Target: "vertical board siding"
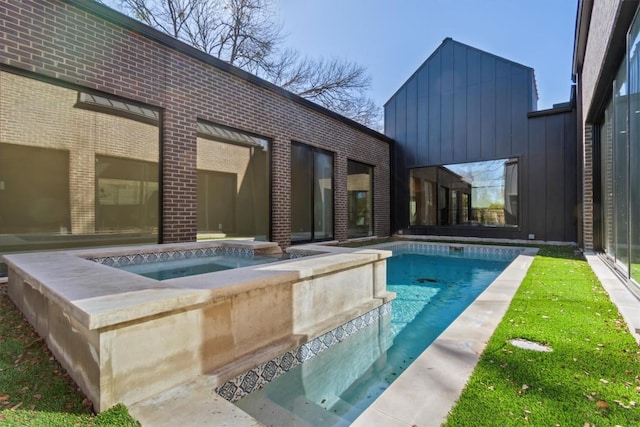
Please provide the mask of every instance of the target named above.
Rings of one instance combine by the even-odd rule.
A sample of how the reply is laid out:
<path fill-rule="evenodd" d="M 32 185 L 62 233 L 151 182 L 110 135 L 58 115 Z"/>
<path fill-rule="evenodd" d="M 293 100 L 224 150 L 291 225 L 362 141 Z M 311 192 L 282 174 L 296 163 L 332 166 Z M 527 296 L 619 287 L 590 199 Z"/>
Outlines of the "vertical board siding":
<path fill-rule="evenodd" d="M 441 128 L 440 139 L 440 162 L 444 164 L 450 163 L 454 161 L 453 150 L 453 136 L 454 118 L 453 114 L 454 98 L 454 93 L 453 89 L 454 85 L 454 65 L 453 44 L 445 44 L 441 50 L 440 93 L 441 91 L 441 118 L 440 122 Z"/>
<path fill-rule="evenodd" d="M 418 83 L 418 131 L 416 145 L 417 149 L 416 164 L 428 164 L 428 150 L 423 141 L 426 141 L 428 137 L 428 119 L 429 105 L 428 101 L 429 91 L 429 72 L 428 67 L 423 67 L 418 72 L 416 76 Z"/>
<path fill-rule="evenodd" d="M 511 156 L 511 134 L 512 120 L 510 120 L 513 116 L 511 108 L 511 72 L 509 64 L 504 61 L 497 61 L 496 66 L 496 107 L 495 111 L 496 115 L 496 157 L 501 158 L 505 158 Z"/>
<path fill-rule="evenodd" d="M 483 54 L 481 64 L 481 139 L 480 143 L 481 149 L 481 157 L 484 159 L 490 159 L 495 157 L 496 133 L 495 131 L 497 122 L 497 118 L 495 113 L 496 99 L 496 88 L 495 59 L 491 56 Z"/>
<path fill-rule="evenodd" d="M 429 162 L 433 164 L 441 164 L 440 151 L 440 146 L 442 142 L 441 137 L 441 100 L 442 96 L 441 89 L 441 55 L 437 51 L 431 58 L 428 65 L 430 70 L 429 75 L 429 88 L 428 109 L 428 139 L 426 142 L 428 152 Z"/>
<path fill-rule="evenodd" d="M 453 70 L 453 98 L 455 101 L 453 105 L 453 118 L 452 122 L 453 130 L 453 159 L 463 158 L 467 158 L 467 49 L 459 45 L 454 45 Z"/>
<path fill-rule="evenodd" d="M 545 184 L 546 180 L 546 131 L 545 120 L 532 120 L 529 126 L 529 144 L 526 160 L 530 166 L 529 171 L 529 181 L 532 185 L 528 187 L 526 194 L 528 201 L 526 208 L 529 212 L 529 233 L 534 234 L 536 239 L 544 238 L 546 228 L 546 188 Z"/>
<path fill-rule="evenodd" d="M 414 75 L 407 84 L 406 95 L 406 153 L 408 157 L 407 161 L 412 164 L 415 164 L 418 156 L 418 104 L 418 89 L 417 85 L 418 79 Z"/>
<path fill-rule="evenodd" d="M 474 49 L 468 49 L 465 47 L 467 51 L 467 80 L 468 84 L 467 91 L 467 127 L 467 155 L 463 161 L 476 161 L 481 159 L 480 144 L 481 114 L 481 92 L 480 69 L 480 52 Z"/>
<path fill-rule="evenodd" d="M 545 235 L 564 236 L 564 212 L 565 186 L 557 184 L 564 182 L 564 172 L 565 166 L 564 151 L 564 121 L 561 115 L 549 116 L 545 121 L 545 165 L 546 169 L 545 180 L 547 210 L 544 212 L 546 221 Z"/>
<path fill-rule="evenodd" d="M 392 98 L 385 108 L 395 112 L 384 116 L 394 124 L 386 123 L 387 135 L 396 140 L 396 161 L 395 200 L 393 208 L 396 213 L 396 228 L 408 228 L 408 168 L 518 157 L 520 200 L 518 229 L 468 230 L 463 233 L 475 233 L 488 237 L 505 237 L 526 239 L 531 233 L 538 239 L 574 242 L 577 236 L 575 212 L 577 197 L 576 133 L 570 131 L 575 122 L 575 111 L 555 112 L 528 118 L 532 105 L 536 105 L 533 70 L 447 38 Z M 456 232 L 440 228 L 432 231 L 443 234 Z"/>

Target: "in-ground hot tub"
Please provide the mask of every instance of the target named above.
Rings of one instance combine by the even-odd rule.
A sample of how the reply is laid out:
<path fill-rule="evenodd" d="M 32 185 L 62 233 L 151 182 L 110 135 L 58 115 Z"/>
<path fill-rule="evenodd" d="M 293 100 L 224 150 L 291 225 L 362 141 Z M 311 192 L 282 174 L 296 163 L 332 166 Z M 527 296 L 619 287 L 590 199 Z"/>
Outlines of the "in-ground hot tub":
<path fill-rule="evenodd" d="M 118 402 L 133 404 L 205 373 L 219 385 L 378 307 L 392 299 L 394 295 L 386 291 L 386 258 L 391 255 L 388 251 L 322 247 L 295 250 L 295 256 L 310 255 L 305 257 L 159 281 L 113 267 L 216 255 L 250 258 L 281 253 L 276 243 L 241 241 L 209 242 L 6 255 L 2 258 L 9 268 L 9 295 L 47 343 L 54 355 L 92 401 L 96 410 L 101 411 Z"/>

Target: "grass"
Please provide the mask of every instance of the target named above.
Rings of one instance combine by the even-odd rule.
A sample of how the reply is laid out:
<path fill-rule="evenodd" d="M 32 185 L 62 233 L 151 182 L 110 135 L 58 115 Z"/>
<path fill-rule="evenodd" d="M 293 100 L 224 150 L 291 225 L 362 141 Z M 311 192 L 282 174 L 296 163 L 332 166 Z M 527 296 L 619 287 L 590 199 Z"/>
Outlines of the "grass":
<path fill-rule="evenodd" d="M 97 416 L 91 411 L 91 402 L 87 399 L 54 358 L 43 341 L 26 321 L 5 293 L 0 291 L 0 426 L 138 426 L 137 422 L 130 416 L 123 405 L 117 405 Z"/>
<path fill-rule="evenodd" d="M 492 337 L 467 386 L 447 421 L 447 426 L 623 426 L 640 425 L 640 407 L 634 403 L 640 400 L 640 357 L 637 344 L 627 330 L 624 322 L 585 261 L 570 248 L 542 247 L 502 322 Z M 91 410 L 91 404 L 52 356 L 47 348 L 6 295 L 0 294 L 0 426 L 137 426 L 123 405 L 119 405 L 96 416 Z M 518 349 L 507 343 L 514 338 L 523 338 L 551 346 L 554 352 L 541 353 Z"/>
<path fill-rule="evenodd" d="M 447 419 L 446 426 L 619 426 L 640 426 L 640 408 L 636 403 L 640 398 L 640 358 L 637 344 L 627 329 L 626 325 L 585 260 L 574 254 L 573 248 L 546 248 L 539 252 L 505 316 L 490 340 L 467 386 Z M 554 351 L 546 353 L 519 349 L 508 343 L 513 338 L 522 338 L 550 346 Z"/>

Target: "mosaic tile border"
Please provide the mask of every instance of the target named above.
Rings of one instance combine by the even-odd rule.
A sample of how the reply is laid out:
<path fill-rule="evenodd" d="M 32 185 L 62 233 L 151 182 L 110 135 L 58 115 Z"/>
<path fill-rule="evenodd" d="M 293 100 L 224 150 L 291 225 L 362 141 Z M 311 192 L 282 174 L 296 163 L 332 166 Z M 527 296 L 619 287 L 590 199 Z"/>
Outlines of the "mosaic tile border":
<path fill-rule="evenodd" d="M 254 248 L 248 248 L 230 247 L 218 246 L 216 247 L 204 248 L 181 250 L 128 254 L 117 255 L 104 257 L 88 258 L 88 260 L 101 264 L 116 267 L 154 263 L 168 261 L 216 256 L 225 256 L 247 258 L 254 258 Z"/>
<path fill-rule="evenodd" d="M 477 245 L 437 243 L 417 242 L 401 242 L 393 244 L 379 247 L 377 249 L 391 250 L 394 254 L 409 253 L 414 253 L 432 255 L 450 256 L 481 259 L 513 260 L 525 250 L 524 248 L 512 247 L 499 247 Z"/>
<path fill-rule="evenodd" d="M 261 388 L 268 383 L 297 366 L 314 357 L 323 351 L 342 341 L 352 334 L 369 325 L 380 318 L 391 314 L 392 302 L 388 302 L 308 342 L 303 345 L 269 361 L 229 381 L 215 389 L 216 393 L 230 402 L 234 402 L 256 390 Z"/>

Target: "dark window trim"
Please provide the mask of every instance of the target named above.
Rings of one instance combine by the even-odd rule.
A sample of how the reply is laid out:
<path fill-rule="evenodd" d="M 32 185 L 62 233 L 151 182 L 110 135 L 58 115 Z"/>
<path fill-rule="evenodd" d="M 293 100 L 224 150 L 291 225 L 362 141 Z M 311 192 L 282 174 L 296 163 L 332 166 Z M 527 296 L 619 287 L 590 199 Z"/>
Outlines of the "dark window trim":
<path fill-rule="evenodd" d="M 311 239 L 297 240 L 291 240 L 292 245 L 316 242 L 322 242 L 335 240 L 335 233 L 336 229 L 335 220 L 335 210 L 336 206 L 335 199 L 335 169 L 336 153 L 316 146 L 297 141 L 291 141 L 291 148 L 295 145 L 306 147 L 310 150 L 312 154 L 317 152 L 320 153 L 330 155 L 332 159 L 332 175 L 331 180 L 332 202 L 332 236 L 328 238 L 316 239 L 315 236 L 315 214 L 314 203 L 315 199 L 311 197 L 311 203 L 309 207 L 311 215 Z M 312 195 L 314 194 L 313 188 L 315 175 L 315 159 L 312 157 L 312 177 L 309 190 Z M 291 230 L 289 230 L 289 236 L 291 239 Z"/>

